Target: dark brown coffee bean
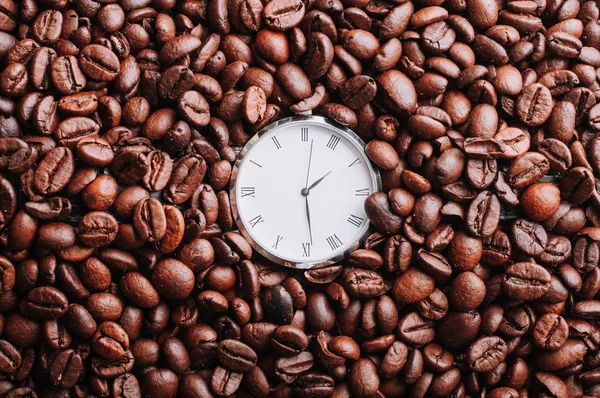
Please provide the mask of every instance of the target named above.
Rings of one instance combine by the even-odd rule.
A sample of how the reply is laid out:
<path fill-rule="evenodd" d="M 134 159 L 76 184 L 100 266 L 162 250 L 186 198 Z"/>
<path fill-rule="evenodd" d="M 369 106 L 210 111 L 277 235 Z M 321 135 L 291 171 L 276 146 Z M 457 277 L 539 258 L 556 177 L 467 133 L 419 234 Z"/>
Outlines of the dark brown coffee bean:
<path fill-rule="evenodd" d="M 287 0 L 279 0 L 266 5 L 263 11 L 263 18 L 266 26 L 273 30 L 286 31 L 298 25 L 301 21 L 305 13 L 304 3 L 299 1 Z"/>
<path fill-rule="evenodd" d="M 82 90 L 86 85 L 87 81 L 79 66 L 79 64 L 74 56 L 59 56 L 52 62 L 51 71 L 51 76 L 54 86 L 63 94 L 67 95 L 76 93 Z"/>
<path fill-rule="evenodd" d="M 540 224 L 530 221 L 522 219 L 518 219 L 512 224 L 511 236 L 516 247 L 527 255 L 536 256 L 541 254 L 544 250 L 547 244 L 548 237 L 546 231 Z"/>
<path fill-rule="evenodd" d="M 551 350 L 553 351 L 561 348 L 566 343 L 568 336 L 568 325 L 564 318 L 556 314 L 548 313 L 539 318 L 535 325 L 533 333 L 534 341 L 537 345 L 547 350 Z"/>
<path fill-rule="evenodd" d="M 97 44 L 90 44 L 82 49 L 79 55 L 79 64 L 83 72 L 91 79 L 102 81 L 111 81 L 115 79 L 120 71 L 120 63 L 116 55 L 107 47 Z"/>
<path fill-rule="evenodd" d="M 549 287 L 550 281 L 550 274 L 542 267 L 534 263 L 526 263 L 516 263 L 507 268 L 506 273 L 502 282 L 503 290 L 510 298 L 524 300 L 533 300 L 540 297 L 545 294 Z"/>
<path fill-rule="evenodd" d="M 500 205 L 496 196 L 488 192 L 483 191 L 471 202 L 467 215 L 467 224 L 469 231 L 474 235 L 479 237 L 491 236 L 496 229 L 498 225 L 500 214 Z"/>
<path fill-rule="evenodd" d="M 497 365 L 503 361 L 507 354 L 507 345 L 501 338 L 494 336 L 483 337 L 474 342 L 469 348 L 467 355 L 468 356 L 469 366 L 474 372 L 485 372 L 494 369 Z"/>
<path fill-rule="evenodd" d="M 36 288 L 30 291 L 23 306 L 26 313 L 34 319 L 56 319 L 66 314 L 68 303 L 66 296 L 60 291 L 52 287 L 45 286 Z"/>
<path fill-rule="evenodd" d="M 175 204 L 181 204 L 191 197 L 200 184 L 205 174 L 207 166 L 203 158 L 189 155 L 181 158 L 174 166 L 174 170 L 170 180 L 163 194 L 168 202 Z"/>
<path fill-rule="evenodd" d="M 550 116 L 553 107 L 552 98 L 550 91 L 546 86 L 538 83 L 535 83 L 525 87 L 516 104 L 516 111 L 519 118 L 522 122 L 528 126 L 538 126 L 544 123 Z"/>
<path fill-rule="evenodd" d="M 21 364 L 22 358 L 18 350 L 9 342 L 5 340 L 0 340 L 0 371 L 9 374 L 14 372 L 18 369 Z"/>
<path fill-rule="evenodd" d="M 508 171 L 509 183 L 516 188 L 523 188 L 535 182 L 545 175 L 549 171 L 550 167 L 548 159 L 542 154 L 535 152 L 527 152 L 517 157 L 511 165 Z"/>
<path fill-rule="evenodd" d="M 96 352 L 105 358 L 113 359 L 120 358 L 126 355 L 126 353 L 129 348 L 129 339 L 127 334 L 123 328 L 114 322 L 104 322 L 99 325 L 97 330 L 92 339 L 92 346 Z"/>

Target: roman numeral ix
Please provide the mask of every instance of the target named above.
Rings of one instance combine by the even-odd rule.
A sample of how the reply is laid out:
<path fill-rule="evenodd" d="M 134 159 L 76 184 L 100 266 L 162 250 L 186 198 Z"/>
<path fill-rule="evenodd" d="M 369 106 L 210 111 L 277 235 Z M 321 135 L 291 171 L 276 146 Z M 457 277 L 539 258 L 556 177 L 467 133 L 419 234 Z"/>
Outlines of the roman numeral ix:
<path fill-rule="evenodd" d="M 245 197 L 249 196 L 253 198 L 255 197 L 256 192 L 255 187 L 241 187 L 241 190 L 242 198 Z"/>
<path fill-rule="evenodd" d="M 248 221 L 253 229 L 257 224 L 264 222 L 264 220 L 261 215 L 259 215 Z"/>

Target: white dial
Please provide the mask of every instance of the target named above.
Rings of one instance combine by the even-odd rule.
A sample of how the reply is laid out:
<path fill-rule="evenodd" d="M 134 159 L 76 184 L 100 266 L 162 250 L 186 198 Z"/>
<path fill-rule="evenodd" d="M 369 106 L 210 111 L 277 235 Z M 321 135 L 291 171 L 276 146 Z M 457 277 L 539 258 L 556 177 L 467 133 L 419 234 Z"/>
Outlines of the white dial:
<path fill-rule="evenodd" d="M 364 152 L 361 140 L 350 131 L 335 126 L 322 117 L 304 116 L 281 121 L 267 128 L 247 144 L 236 163 L 231 193 L 234 215 L 241 231 L 263 255 L 282 264 L 304 268 L 319 264 L 329 263 L 341 259 L 346 251 L 354 247 L 367 231 L 369 222 L 364 210 L 364 200 L 379 187 L 379 177 Z"/>

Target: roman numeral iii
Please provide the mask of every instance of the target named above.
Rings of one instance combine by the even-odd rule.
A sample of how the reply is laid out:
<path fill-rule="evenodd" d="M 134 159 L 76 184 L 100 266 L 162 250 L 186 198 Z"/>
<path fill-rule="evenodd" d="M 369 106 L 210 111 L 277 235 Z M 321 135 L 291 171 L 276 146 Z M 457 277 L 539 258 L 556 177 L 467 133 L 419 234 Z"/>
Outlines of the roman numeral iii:
<path fill-rule="evenodd" d="M 308 128 L 307 127 L 303 127 L 302 129 L 301 127 L 301 141 L 304 142 L 308 142 L 309 132 Z"/>

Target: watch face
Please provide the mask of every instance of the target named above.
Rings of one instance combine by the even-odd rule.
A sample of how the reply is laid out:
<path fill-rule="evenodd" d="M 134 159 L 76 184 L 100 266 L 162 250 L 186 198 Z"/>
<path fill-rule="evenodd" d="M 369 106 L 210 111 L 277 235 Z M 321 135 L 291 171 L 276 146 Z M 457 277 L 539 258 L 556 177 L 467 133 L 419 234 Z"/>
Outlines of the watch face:
<path fill-rule="evenodd" d="M 239 229 L 263 255 L 281 264 L 303 268 L 330 263 L 341 259 L 348 250 L 354 248 L 368 230 L 369 222 L 364 210 L 364 201 L 370 194 L 379 189 L 379 177 L 364 152 L 364 144 L 355 134 L 320 117 L 301 116 L 282 120 L 268 127 L 250 141 L 241 153 L 234 168 L 234 182 L 231 189 L 232 207 Z"/>

